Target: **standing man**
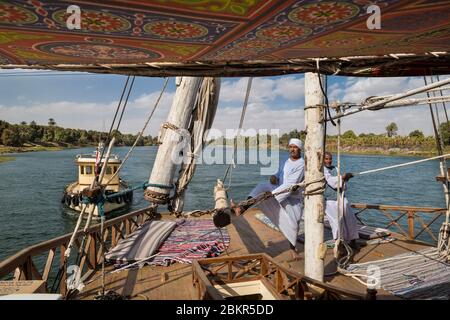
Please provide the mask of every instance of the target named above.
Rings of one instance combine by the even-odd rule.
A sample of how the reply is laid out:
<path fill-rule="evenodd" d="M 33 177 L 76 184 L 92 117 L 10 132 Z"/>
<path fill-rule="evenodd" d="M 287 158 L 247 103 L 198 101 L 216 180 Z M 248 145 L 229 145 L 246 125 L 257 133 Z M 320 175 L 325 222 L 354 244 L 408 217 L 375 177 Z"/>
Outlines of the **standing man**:
<path fill-rule="evenodd" d="M 288 240 L 294 257 L 296 256 L 295 248 L 299 227 L 299 223 L 302 216 L 302 198 L 301 189 L 293 192 L 287 192 L 265 200 L 257 205 L 257 206 L 281 231 Z M 264 192 L 270 192 L 275 193 L 285 189 L 294 184 L 300 183 L 304 178 L 304 161 L 301 157 L 301 151 L 303 144 L 301 139 L 291 138 L 288 145 L 290 157 L 285 162 L 281 164 L 277 174 L 270 177 L 270 182 L 264 182 L 257 185 L 250 193 L 248 199 L 253 198 Z M 238 206 L 231 199 L 231 210 L 238 216 L 248 209 L 248 207 Z"/>
<path fill-rule="evenodd" d="M 333 159 L 332 154 L 328 152 L 325 152 L 324 161 L 324 174 L 328 187 L 325 194 L 326 202 L 326 207 L 325 212 L 331 226 L 334 239 L 337 239 L 339 235 L 339 223 L 338 206 L 337 195 L 338 177 L 335 173 L 336 168 L 332 165 Z M 341 192 L 340 206 L 343 211 L 342 219 L 343 227 L 343 234 L 340 236 L 354 248 L 356 244 L 356 241 L 359 237 L 357 222 L 357 220 L 347 199 L 346 199 Z M 346 189 L 346 182 L 354 175 L 350 173 L 346 173 L 341 176 L 341 186 L 340 188 L 342 191 Z"/>

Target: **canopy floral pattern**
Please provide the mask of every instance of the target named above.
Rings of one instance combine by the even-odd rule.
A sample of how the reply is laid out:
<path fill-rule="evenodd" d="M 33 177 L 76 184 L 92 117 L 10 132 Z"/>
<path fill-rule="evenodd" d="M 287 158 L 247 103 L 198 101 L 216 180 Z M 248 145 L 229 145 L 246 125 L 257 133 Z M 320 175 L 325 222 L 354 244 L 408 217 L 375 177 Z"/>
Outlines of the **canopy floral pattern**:
<path fill-rule="evenodd" d="M 342 0 L 336 1 L 282 0 L 205 0 L 191 1 L 185 0 L 63 1 L 13 0 L 8 2 L 0 1 L 0 67 L 23 66 L 42 68 L 151 75 L 197 74 L 202 75 L 264 75 L 311 71 L 318 67 L 314 59 L 322 58 L 319 68 L 323 72 L 349 75 L 376 76 L 416 75 L 449 73 L 450 15 L 449 1 L 401 0 Z M 77 5 L 81 12 L 81 29 L 69 29 L 66 23 L 71 14 L 67 9 L 70 5 Z M 381 11 L 381 29 L 368 29 L 367 22 L 372 13 L 367 11 L 370 5 L 377 5 Z"/>

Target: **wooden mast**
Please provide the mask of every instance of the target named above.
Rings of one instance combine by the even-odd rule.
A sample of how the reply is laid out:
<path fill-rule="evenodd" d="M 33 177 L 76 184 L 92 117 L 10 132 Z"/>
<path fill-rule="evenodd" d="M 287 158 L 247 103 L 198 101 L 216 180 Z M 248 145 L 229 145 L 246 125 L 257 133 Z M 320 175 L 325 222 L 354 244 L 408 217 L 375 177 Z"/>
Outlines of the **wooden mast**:
<path fill-rule="evenodd" d="M 305 156 L 305 181 L 313 181 L 324 177 L 322 160 L 324 151 L 323 149 L 324 133 L 323 112 L 324 96 L 320 86 L 320 80 L 325 83 L 324 76 L 314 73 L 305 73 L 305 114 L 306 136 L 304 152 Z M 323 219 L 324 217 L 324 198 L 323 194 L 310 195 L 305 196 L 304 211 L 305 235 L 305 275 L 317 280 L 323 281 L 324 267 L 323 256 L 324 258 L 324 243 L 323 245 L 324 231 Z M 307 187 L 305 192 L 317 188 L 320 184 L 316 183 Z"/>
<path fill-rule="evenodd" d="M 149 184 L 157 185 L 159 186 L 149 186 L 146 190 L 144 195 L 146 199 L 156 204 L 166 204 L 168 200 L 177 164 L 172 159 L 173 157 L 172 153 L 181 139 L 179 129 L 187 129 L 199 87 L 203 78 L 199 77 L 176 77 L 177 88 L 173 102 L 166 122 L 162 125 L 160 137 L 161 146 L 160 144 L 158 151 L 149 180 Z"/>

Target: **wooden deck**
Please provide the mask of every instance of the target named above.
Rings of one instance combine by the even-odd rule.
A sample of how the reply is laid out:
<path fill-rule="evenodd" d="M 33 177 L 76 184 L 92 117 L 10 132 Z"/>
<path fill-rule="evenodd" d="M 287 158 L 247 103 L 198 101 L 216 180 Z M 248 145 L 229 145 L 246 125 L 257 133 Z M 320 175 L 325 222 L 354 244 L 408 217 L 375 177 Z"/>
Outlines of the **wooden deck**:
<path fill-rule="evenodd" d="M 154 266 L 146 266 L 140 269 L 126 270 L 112 274 L 107 273 L 113 270 L 112 266 L 107 267 L 105 276 L 106 290 L 112 290 L 131 299 L 166 300 L 185 300 L 198 299 L 192 283 L 191 265 L 176 263 L 168 267 Z M 231 255 L 242 255 L 250 253 L 259 253 L 264 252 L 287 267 L 299 272 L 303 273 L 304 264 L 303 255 L 303 246 L 300 242 L 296 245 L 302 259 L 293 262 L 289 252 L 289 243 L 281 233 L 268 227 L 254 217 L 258 210 L 249 210 L 245 215 L 233 219 L 232 224 L 227 227 L 231 241 L 227 252 Z M 403 253 L 422 249 L 428 246 L 398 239 L 390 243 L 375 245 L 369 245 L 361 248 L 354 258 L 354 262 L 364 262 L 382 259 Z M 366 290 L 365 286 L 348 277 L 339 274 L 325 278 L 325 282 L 364 294 Z M 75 299 L 92 299 L 101 289 L 100 271 L 92 276 L 90 284 L 89 281 L 83 291 Z M 325 261 L 325 274 L 331 273 L 336 270 L 332 249 L 328 249 Z M 395 299 L 397 298 L 379 288 L 377 299 Z M 164 216 L 164 219 L 172 219 L 172 216 Z"/>

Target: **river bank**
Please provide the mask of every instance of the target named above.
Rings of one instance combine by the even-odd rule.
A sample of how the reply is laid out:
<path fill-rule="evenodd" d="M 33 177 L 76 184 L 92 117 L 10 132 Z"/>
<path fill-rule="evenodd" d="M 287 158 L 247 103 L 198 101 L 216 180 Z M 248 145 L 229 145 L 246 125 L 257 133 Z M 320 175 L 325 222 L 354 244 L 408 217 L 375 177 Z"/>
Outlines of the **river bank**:
<path fill-rule="evenodd" d="M 0 154 L 7 154 L 22 153 L 26 152 L 47 151 L 59 151 L 64 149 L 77 148 L 77 147 L 72 146 L 72 147 L 50 146 L 40 146 L 42 145 L 26 146 L 16 147 L 6 146 L 0 145 Z"/>
<path fill-rule="evenodd" d="M 415 149 L 395 148 L 370 147 L 354 147 L 349 146 L 341 148 L 341 154 L 356 155 L 371 155 L 394 156 L 416 156 L 429 157 L 438 155 L 437 150 L 419 150 Z M 337 149 L 333 148 L 329 148 L 328 151 L 332 153 L 337 153 Z M 443 153 L 450 153 L 450 148 L 446 148 Z"/>
<path fill-rule="evenodd" d="M 433 156 L 437 154 L 437 150 L 426 150 L 402 148 L 365 147 L 354 146 L 345 146 L 341 148 L 341 154 L 356 155 L 372 155 L 395 156 Z M 29 152 L 50 151 L 57 151 L 89 147 L 95 148 L 97 146 L 91 145 L 87 145 L 79 146 L 75 145 L 65 146 L 54 146 L 32 145 L 25 145 L 21 147 L 12 147 L 0 145 L 0 155 L 5 155 Z M 0 157 L 0 162 L 10 161 L 15 159 L 13 157 L 8 156 L 4 157 Z M 337 153 L 337 148 L 331 147 L 327 150 L 333 153 Z M 450 148 L 445 148 L 444 153 L 450 153 Z M 281 147 L 279 148 L 283 150 L 287 150 L 287 148 Z"/>

